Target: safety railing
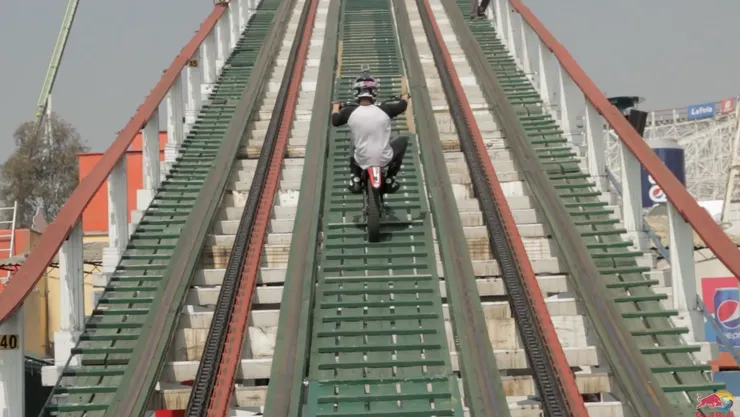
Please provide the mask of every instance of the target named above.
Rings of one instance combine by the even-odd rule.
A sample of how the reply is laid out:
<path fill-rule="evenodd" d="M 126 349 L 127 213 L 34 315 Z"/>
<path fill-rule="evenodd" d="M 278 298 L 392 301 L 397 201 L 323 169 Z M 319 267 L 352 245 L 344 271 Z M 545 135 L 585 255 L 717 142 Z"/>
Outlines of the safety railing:
<path fill-rule="evenodd" d="M 109 239 L 103 254 L 103 272 L 110 272 L 114 270 L 127 246 L 130 233 L 127 194 L 127 152 L 135 137 L 141 132 L 143 183 L 136 195 L 136 209 L 131 215 L 132 223 L 136 223 L 151 202 L 160 184 L 160 178 L 167 173 L 176 159 L 182 142 L 196 118 L 219 74 L 256 7 L 257 0 L 215 1 L 213 9 L 192 38 L 184 47 L 126 125 L 89 174 L 78 185 L 17 272 L 0 294 L 0 335 L 17 335 L 22 344 L 22 321 L 18 316 L 23 303 L 58 252 L 61 294 L 60 311 L 53 314 L 60 316 L 60 334 L 67 334 L 55 342 L 56 364 L 64 364 L 84 323 L 83 243 L 82 216 L 85 209 L 102 186 L 107 182 L 108 212 L 96 214 L 102 216 L 107 214 Z M 167 138 L 164 161 L 160 165 L 159 114 L 161 106 L 165 106 Z"/>
<path fill-rule="evenodd" d="M 90 173 L 80 182 L 16 275 L 0 297 L 0 323 L 4 322 L 31 290 L 59 250 L 63 278 L 79 278 L 68 274 L 78 266 L 81 270 L 82 258 L 80 250 L 82 246 L 81 216 L 85 208 L 102 185 L 107 181 L 109 232 L 109 245 L 104 256 L 104 267 L 115 267 L 122 251 L 126 248 L 129 232 L 127 202 L 126 153 L 137 134 L 142 133 L 142 152 L 143 188 L 138 190 L 136 204 L 138 211 L 146 210 L 160 183 L 160 176 L 167 171 L 176 158 L 181 143 L 195 119 L 221 68 L 234 47 L 254 8 L 255 0 L 215 1 L 214 8 L 195 34 L 174 60 L 145 100 Z M 159 125 L 159 110 L 163 103 L 166 107 L 167 140 L 164 163 L 160 167 Z"/>
<path fill-rule="evenodd" d="M 697 304 L 695 308 L 700 312 L 706 321 L 713 329 L 716 332 L 719 344 L 727 350 L 737 365 L 740 366 L 740 355 L 734 345 L 721 329 L 716 317 L 711 314 L 701 298 L 697 297 Z M 658 254 L 669 264 L 671 264 L 670 254 L 660 238 L 652 227 L 645 221 L 644 224 L 644 231 L 654 246 Z M 621 185 L 616 177 L 607 169 L 606 174 L 616 196 L 621 199 Z"/>
<path fill-rule="evenodd" d="M 653 245 L 658 254 L 670 264 L 670 254 L 667 248 L 664 246 L 662 241 L 653 228 L 645 221 L 643 221 L 643 230 Z M 609 182 L 613 188 L 614 192 L 620 200 L 622 196 L 622 187 L 618 180 L 608 168 L 606 168 L 606 175 Z"/>
<path fill-rule="evenodd" d="M 605 123 L 619 136 L 621 163 L 620 181 L 623 197 L 620 202 L 623 224 L 635 246 L 642 250 L 647 249 L 647 238 L 644 232 L 641 195 L 641 166 L 647 171 L 667 196 L 670 240 L 668 252 L 672 260 L 671 276 L 674 287 L 674 307 L 688 319 L 693 330 L 698 331 L 703 327 L 703 317 L 697 309 L 696 282 L 693 257 L 693 232 L 694 230 L 734 276 L 740 276 L 740 251 L 711 217 L 694 199 L 630 124 L 617 108 L 613 106 L 565 48 L 561 45 L 521 0 L 492 0 L 489 17 L 493 20 L 501 39 L 542 97 L 544 110 L 554 113 L 567 137 L 572 139 L 580 134 L 577 115 L 584 114 L 583 133 L 586 150 L 587 167 L 599 190 L 607 192 Z"/>

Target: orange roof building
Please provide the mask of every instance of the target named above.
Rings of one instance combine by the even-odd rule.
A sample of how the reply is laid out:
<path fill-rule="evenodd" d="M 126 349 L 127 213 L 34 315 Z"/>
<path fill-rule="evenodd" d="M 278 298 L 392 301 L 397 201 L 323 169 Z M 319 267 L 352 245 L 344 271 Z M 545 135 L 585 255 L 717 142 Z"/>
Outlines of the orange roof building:
<path fill-rule="evenodd" d="M 136 198 L 137 190 L 143 188 L 142 157 L 142 136 L 140 132 L 135 138 L 126 155 L 127 193 L 127 200 L 129 216 L 128 220 L 131 220 L 131 212 L 136 209 Z M 83 213 L 83 234 L 88 235 L 93 234 L 108 235 L 108 207 L 107 184 L 103 184 L 97 192 Z M 80 181 L 89 174 L 102 157 L 103 153 L 78 153 Z M 159 138 L 160 146 L 160 161 L 164 160 L 164 146 L 167 140 L 167 132 L 160 132 Z"/>
<path fill-rule="evenodd" d="M 0 235 L 0 260 L 4 260 L 16 255 L 24 253 L 30 249 L 31 243 L 31 229 L 15 229 L 14 234 L 13 250 L 11 255 L 9 250 L 11 242 L 10 230 L 6 230 L 7 233 Z"/>
<path fill-rule="evenodd" d="M 0 234 L 0 278 L 4 278 L 8 276 L 8 272 L 14 272 L 22 263 L 23 257 L 16 256 L 28 252 L 31 248 L 36 239 L 40 234 L 29 229 L 15 229 L 13 236 L 13 247 L 11 253 L 11 237 L 10 230 L 3 230 Z M 1 292 L 4 286 L 0 286 Z"/>

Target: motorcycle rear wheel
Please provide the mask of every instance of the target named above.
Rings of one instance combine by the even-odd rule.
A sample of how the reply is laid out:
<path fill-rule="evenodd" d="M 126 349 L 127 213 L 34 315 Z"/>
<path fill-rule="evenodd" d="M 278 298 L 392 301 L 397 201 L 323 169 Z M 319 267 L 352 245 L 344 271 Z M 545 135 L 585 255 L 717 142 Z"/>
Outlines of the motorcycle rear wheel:
<path fill-rule="evenodd" d="M 366 199 L 367 209 L 367 233 L 369 242 L 378 242 L 380 235 L 380 222 L 382 206 L 381 205 L 381 197 L 380 195 L 381 191 L 373 188 L 369 181 L 367 183 Z"/>

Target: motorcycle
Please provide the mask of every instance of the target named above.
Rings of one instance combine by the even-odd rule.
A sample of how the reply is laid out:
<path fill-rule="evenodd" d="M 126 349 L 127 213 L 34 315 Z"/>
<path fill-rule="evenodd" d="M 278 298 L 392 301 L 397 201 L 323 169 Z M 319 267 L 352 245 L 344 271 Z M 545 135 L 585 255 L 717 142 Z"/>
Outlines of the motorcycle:
<path fill-rule="evenodd" d="M 364 202 L 363 215 L 365 216 L 367 227 L 367 236 L 368 242 L 378 242 L 380 237 L 380 229 L 381 219 L 387 210 L 384 199 L 385 193 L 385 179 L 387 172 L 387 167 L 371 166 L 363 170 L 360 180 L 363 191 Z M 394 96 L 382 102 L 376 103 L 377 106 L 389 101 L 396 101 L 400 100 L 400 96 Z M 352 104 L 352 101 L 346 102 L 333 102 L 340 105 L 340 108 L 345 105 Z"/>
<path fill-rule="evenodd" d="M 371 166 L 364 169 L 360 178 L 364 199 L 364 206 L 363 213 L 366 219 L 368 242 L 378 242 L 380 237 L 380 227 L 381 219 L 386 209 L 384 199 L 385 193 L 385 178 L 387 174 L 387 167 Z M 370 65 L 361 65 L 361 69 L 366 77 L 370 72 Z M 400 97 L 395 95 L 381 103 L 376 103 L 376 105 L 381 105 L 386 102 L 400 100 Z M 351 104 L 351 101 L 344 102 L 336 101 L 332 103 L 339 104 L 340 109 L 345 105 Z"/>

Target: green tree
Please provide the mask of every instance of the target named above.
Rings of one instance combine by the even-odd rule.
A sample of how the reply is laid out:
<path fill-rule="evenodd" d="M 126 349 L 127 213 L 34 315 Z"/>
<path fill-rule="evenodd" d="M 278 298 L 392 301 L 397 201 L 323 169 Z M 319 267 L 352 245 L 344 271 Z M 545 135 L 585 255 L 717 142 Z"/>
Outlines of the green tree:
<path fill-rule="evenodd" d="M 78 163 L 76 153 L 85 152 L 89 149 L 83 141 L 75 128 L 52 112 L 50 119 L 50 126 L 41 126 L 41 131 L 36 135 L 36 121 L 25 122 L 18 127 L 14 134 L 16 149 L 2 167 L 3 182 L 1 186 L 0 193 L 7 204 L 18 201 L 17 227 L 29 227 L 37 208 L 41 207 L 46 219 L 52 221 L 78 183 Z"/>

